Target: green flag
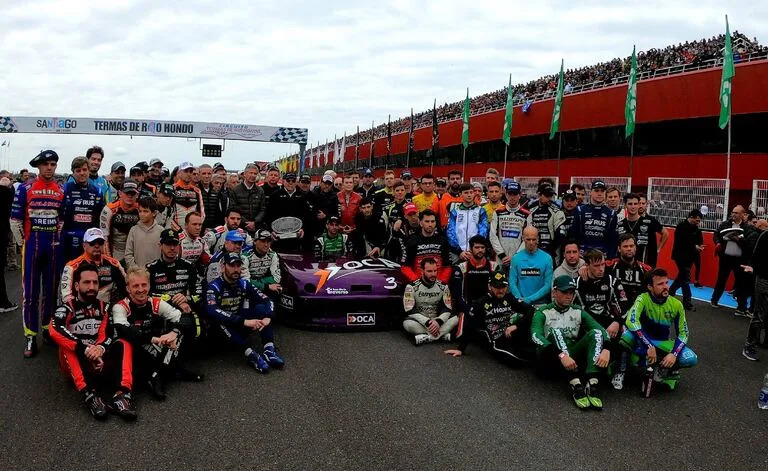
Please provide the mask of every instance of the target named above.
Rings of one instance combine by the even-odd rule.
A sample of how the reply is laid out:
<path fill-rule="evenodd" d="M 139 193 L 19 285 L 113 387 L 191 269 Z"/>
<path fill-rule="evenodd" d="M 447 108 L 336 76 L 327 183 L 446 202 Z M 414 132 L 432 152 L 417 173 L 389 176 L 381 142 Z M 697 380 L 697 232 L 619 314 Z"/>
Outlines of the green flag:
<path fill-rule="evenodd" d="M 511 75 L 510 73 L 509 83 L 507 91 L 507 98 L 506 105 L 505 118 L 503 132 L 503 140 L 507 146 L 509 146 L 512 132 L 513 116 L 513 91 L 511 85 Z"/>
<path fill-rule="evenodd" d="M 728 125 L 731 114 L 731 101 L 732 79 L 735 74 L 733 58 L 731 38 L 729 28 L 727 14 L 726 17 L 726 24 L 725 45 L 723 55 L 723 60 L 722 75 L 720 93 L 720 109 L 719 125 L 722 130 Z"/>
<path fill-rule="evenodd" d="M 562 104 L 564 85 L 564 70 L 563 72 L 564 61 L 561 59 L 561 69 L 560 69 L 554 106 L 550 134 L 550 140 L 554 139 L 555 134 L 559 131 Z"/>
<path fill-rule="evenodd" d="M 469 134 L 470 112 L 470 101 L 469 97 L 468 88 L 467 89 L 467 93 L 463 109 L 463 114 L 462 143 L 465 150 L 469 145 Z"/>
<path fill-rule="evenodd" d="M 625 137 L 628 138 L 634 133 L 637 101 L 637 63 L 635 46 L 633 48 L 633 52 L 631 58 L 631 67 L 629 75 L 627 95 L 625 109 L 625 118 L 626 122 L 625 129 Z"/>

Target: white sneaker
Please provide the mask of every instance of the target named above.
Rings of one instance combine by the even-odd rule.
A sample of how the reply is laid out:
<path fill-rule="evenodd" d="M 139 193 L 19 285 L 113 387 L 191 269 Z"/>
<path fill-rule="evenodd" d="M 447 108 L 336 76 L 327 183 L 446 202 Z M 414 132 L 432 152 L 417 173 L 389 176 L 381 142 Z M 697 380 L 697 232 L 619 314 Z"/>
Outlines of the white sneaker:
<path fill-rule="evenodd" d="M 442 335 L 439 339 L 446 342 L 450 342 L 451 340 L 451 334 L 449 333 L 445 333 L 447 334 Z"/>
<path fill-rule="evenodd" d="M 657 367 L 655 370 L 653 380 L 654 382 L 659 383 L 663 382 L 669 371 L 665 368 Z"/>
<path fill-rule="evenodd" d="M 415 335 L 414 340 L 415 345 L 417 346 L 431 341 L 431 337 L 427 334 L 417 334 L 419 335 Z"/>
<path fill-rule="evenodd" d="M 622 390 L 625 376 L 625 373 L 621 372 L 619 372 L 614 375 L 611 381 L 612 385 L 615 390 Z"/>

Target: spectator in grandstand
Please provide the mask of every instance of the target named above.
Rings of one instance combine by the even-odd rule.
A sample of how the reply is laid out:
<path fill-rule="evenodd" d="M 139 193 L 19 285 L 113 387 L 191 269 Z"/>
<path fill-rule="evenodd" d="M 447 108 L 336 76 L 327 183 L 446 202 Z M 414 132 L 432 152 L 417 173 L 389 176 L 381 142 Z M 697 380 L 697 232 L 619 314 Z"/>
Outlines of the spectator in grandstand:
<path fill-rule="evenodd" d="M 418 279 L 421 275 L 421 261 L 429 257 L 437 263 L 438 279 L 446 283 L 451 275 L 448 240 L 445 236 L 437 232 L 437 215 L 431 210 L 427 209 L 419 213 L 419 221 L 420 231 L 412 236 L 406 241 L 405 258 L 402 271 L 406 278 L 412 281 Z"/>
<path fill-rule="evenodd" d="M 100 218 L 100 228 L 107 237 L 104 249 L 105 254 L 114 258 L 120 262 L 125 264 L 125 251 L 128 234 L 131 228 L 137 224 L 139 220 L 139 213 L 137 201 L 138 195 L 138 189 L 136 183 L 131 180 L 124 181 L 124 183 L 120 192 L 119 200 L 112 203 L 107 204 L 102 211 Z"/>
<path fill-rule="evenodd" d="M 343 232 L 347 234 L 351 233 L 355 228 L 355 221 L 359 210 L 359 206 L 362 196 L 354 191 L 354 180 L 350 174 L 343 177 L 343 185 L 341 190 L 337 195 L 339 207 L 338 214 L 339 212 Z"/>
<path fill-rule="evenodd" d="M 339 258 L 346 258 L 350 256 L 354 253 L 352 241 L 348 234 L 342 233 L 340 225 L 340 220 L 338 216 L 333 215 L 328 218 L 325 231 L 320 236 L 315 239 L 313 251 L 315 261 L 334 261 Z"/>
<path fill-rule="evenodd" d="M 372 169 L 367 168 L 363 171 L 362 178 L 362 184 L 354 190 L 362 195 L 365 198 L 373 199 L 374 195 L 379 189 L 374 183 L 375 179 Z"/>
<path fill-rule="evenodd" d="M 353 243 L 358 258 L 378 258 L 383 255 L 387 243 L 388 231 L 385 217 L 381 214 L 374 211 L 373 201 L 368 197 L 364 197 L 360 202 L 359 208 L 360 210 L 356 217 L 355 224 L 356 230 L 352 233 Z"/>
<path fill-rule="evenodd" d="M 626 234 L 630 234 L 634 235 L 637 245 L 636 250 L 637 250 L 636 259 L 652 267 L 656 266 L 658 255 L 668 240 L 669 235 L 667 229 L 662 226 L 656 217 L 649 214 L 640 215 L 640 197 L 636 194 L 630 193 L 624 196 L 624 203 L 626 215 L 624 219 L 618 224 L 617 231 L 619 235 Z M 661 241 L 657 244 L 656 234 L 661 234 Z"/>
<path fill-rule="evenodd" d="M 487 293 L 487 288 L 490 278 L 498 269 L 498 265 L 486 257 L 487 241 L 482 235 L 474 235 L 469 241 L 471 259 L 463 260 L 453 266 L 452 276 L 449 284 L 454 313 L 458 314 L 460 323 L 463 316 L 468 313 L 473 303 Z"/>
<path fill-rule="evenodd" d="M 250 234 L 254 234 L 257 228 L 261 224 L 265 217 L 266 211 L 265 196 L 262 187 L 257 185 L 259 170 L 257 165 L 253 164 L 247 164 L 243 173 L 244 177 L 243 182 L 238 184 L 229 190 L 229 199 L 228 206 L 237 210 L 241 216 L 242 220 L 242 227 L 247 230 Z"/>
<path fill-rule="evenodd" d="M 579 271 L 585 264 L 584 260 L 581 258 L 578 243 L 571 240 L 565 242 L 563 246 L 563 262 L 553 271 L 553 279 L 556 279 L 560 276 L 567 275 L 574 279 L 579 278 Z"/>
<path fill-rule="evenodd" d="M 747 301 L 752 287 L 748 285 L 749 277 L 744 275 L 742 266 L 748 262 L 752 249 L 750 242 L 751 233 L 754 229 L 746 220 L 746 210 L 740 205 L 735 205 L 732 211 L 730 220 L 722 222 L 713 236 L 713 241 L 718 247 L 716 251 L 719 257 L 718 274 L 711 300 L 711 306 L 717 307 L 725 288 L 726 281 L 732 272 L 734 276 L 734 287 L 735 295 L 738 305 L 734 315 L 743 317 L 747 315 Z"/>
<path fill-rule="evenodd" d="M 694 307 L 691 301 L 692 297 L 690 286 L 689 287 L 691 266 L 700 252 L 704 250 L 703 238 L 700 226 L 702 215 L 698 208 L 690 211 L 687 218 L 679 223 L 675 229 L 675 234 L 672 252 L 672 258 L 677 268 L 677 276 L 669 289 L 670 295 L 674 297 L 678 288 L 682 289 L 683 297 L 683 307 L 687 310 L 693 310 Z"/>
<path fill-rule="evenodd" d="M 427 173 L 422 176 L 420 180 L 420 187 L 422 191 L 421 193 L 414 196 L 412 201 L 416 206 L 419 212 L 429 209 L 438 214 L 439 208 L 439 198 L 437 193 L 435 193 L 435 180 L 432 174 Z"/>
<path fill-rule="evenodd" d="M 602 409 L 603 405 L 598 389 L 599 377 L 603 375 L 610 361 L 610 351 L 602 345 L 609 337 L 603 327 L 581 308 L 573 305 L 574 294 L 576 289 L 576 282 L 567 275 L 563 275 L 554 280 L 552 292 L 553 302 L 538 308 L 534 314 L 531 325 L 531 337 L 536 349 L 539 372 L 549 375 L 566 373 L 568 379 L 571 395 L 577 407 L 581 409 L 593 408 Z M 582 384 L 581 372 L 586 376 L 586 385 Z"/>
<path fill-rule="evenodd" d="M 457 170 L 451 170 L 448 174 L 448 192 L 442 195 L 439 205 L 439 218 L 440 228 L 443 229 L 447 228 L 449 221 L 449 214 L 454 204 L 459 204 L 462 200 L 460 188 L 462 181 L 462 173 Z"/>
<path fill-rule="evenodd" d="M 512 258 L 509 273 L 510 292 L 520 300 L 534 306 L 549 303 L 552 284 L 553 264 L 551 256 L 538 247 L 539 237 L 537 229 L 530 225 L 523 230 L 523 240 L 524 250 L 517 252 Z"/>
<path fill-rule="evenodd" d="M 403 304 L 406 317 L 403 323 L 403 327 L 406 332 L 414 337 L 414 344 L 418 345 L 439 340 L 450 341 L 452 332 L 458 324 L 458 317 L 452 314 L 452 306 L 450 292 L 447 285 L 437 279 L 438 271 L 438 264 L 435 259 L 428 257 L 420 261 L 421 275 L 419 279 L 406 286 L 403 297 Z"/>
<path fill-rule="evenodd" d="M 396 180 L 394 171 L 390 170 L 386 170 L 384 176 L 384 187 L 378 190 L 374 194 L 374 209 L 378 212 L 382 212 L 384 208 L 392 202 L 394 198 L 394 185 Z"/>
<path fill-rule="evenodd" d="M 449 242 L 451 251 L 454 258 L 466 261 L 472 258 L 469 241 L 476 235 L 480 235 L 484 238 L 488 235 L 489 229 L 487 214 L 485 210 L 476 204 L 474 191 L 471 185 L 467 183 L 463 183 L 459 185 L 459 189 L 462 199 L 461 203 L 455 204 L 452 207 L 449 214 L 449 222 L 446 232 Z"/>
<path fill-rule="evenodd" d="M 548 253 L 553 260 L 556 258 L 557 248 L 556 243 L 557 229 L 562 225 L 565 220 L 565 215 L 557 206 L 553 204 L 553 199 L 556 193 L 552 185 L 547 182 L 543 182 L 537 189 L 538 200 L 531 206 L 526 225 L 536 228 L 538 233 L 538 248 Z"/>
<path fill-rule="evenodd" d="M 522 208 L 519 203 L 521 196 L 521 188 L 518 182 L 508 181 L 506 188 L 506 204 L 497 210 L 490 221 L 490 243 L 504 269 L 508 270 L 512 258 L 522 243 L 522 233 L 527 223 L 528 211 Z"/>
<path fill-rule="evenodd" d="M 597 180 L 592 183 L 590 195 L 590 203 L 586 204 L 579 208 L 574 217 L 573 223 L 569 229 L 569 236 L 578 242 L 581 250 L 585 252 L 593 248 L 599 249 L 609 258 L 614 258 L 616 253 L 616 236 L 617 218 L 613 211 L 604 204 L 606 193 L 606 184 L 601 180 Z"/>
<path fill-rule="evenodd" d="M 585 200 L 586 194 L 586 190 L 584 186 L 580 184 L 576 183 L 571 186 L 570 190 L 574 191 L 576 195 L 577 207 L 583 205 Z"/>
<path fill-rule="evenodd" d="M 154 198 L 146 196 L 140 199 L 138 204 L 139 222 L 134 226 L 129 231 L 126 243 L 125 256 L 125 260 L 127 268 L 135 266 L 143 267 L 160 257 L 160 236 L 163 229 L 155 223 L 156 205 Z"/>

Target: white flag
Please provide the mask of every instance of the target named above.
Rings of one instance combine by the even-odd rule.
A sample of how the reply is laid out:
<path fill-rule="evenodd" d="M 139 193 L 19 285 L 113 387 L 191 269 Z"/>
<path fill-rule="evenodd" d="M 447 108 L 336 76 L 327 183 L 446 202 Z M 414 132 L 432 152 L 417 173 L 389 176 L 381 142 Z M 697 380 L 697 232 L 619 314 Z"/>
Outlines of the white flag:
<path fill-rule="evenodd" d="M 341 142 L 340 152 L 338 156 L 338 162 L 342 164 L 343 164 L 346 145 L 345 146 L 346 135 L 346 131 L 343 138 Z"/>

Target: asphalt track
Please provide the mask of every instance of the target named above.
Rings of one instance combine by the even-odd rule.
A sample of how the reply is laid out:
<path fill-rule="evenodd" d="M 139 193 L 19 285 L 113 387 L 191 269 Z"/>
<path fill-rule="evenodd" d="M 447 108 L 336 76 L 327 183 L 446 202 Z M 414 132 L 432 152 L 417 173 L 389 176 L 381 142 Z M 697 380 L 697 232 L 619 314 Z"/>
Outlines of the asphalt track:
<path fill-rule="evenodd" d="M 627 391 L 605 393 L 605 411 L 578 411 L 566 397 L 562 384 L 539 380 L 531 370 L 515 370 L 498 364 L 479 347 L 470 347 L 469 355 L 457 360 L 441 354 L 442 345 L 412 346 L 400 332 L 333 334 L 278 328 L 278 343 L 288 362 L 287 369 L 262 376 L 247 368 L 239 355 L 224 352 L 193 365 L 207 375 L 205 383 L 171 383 L 167 402 L 158 404 L 142 391 L 138 394 L 139 420 L 131 424 L 112 416 L 107 423 L 96 423 L 79 403 L 79 395 L 62 379 L 52 347 L 44 347 L 34 360 L 22 359 L 22 332 L 19 311 L 0 316 L 0 379 L 0 469 L 367 469 L 681 469 L 768 470 L 768 411 L 757 410 L 756 400 L 768 359 L 768 350 L 761 350 L 764 360 L 753 364 L 739 355 L 748 321 L 732 317 L 729 309 L 716 310 L 697 302 L 698 311 L 689 315 L 693 347 L 699 355 L 700 366 L 685 372 L 679 390 L 643 400 L 633 386 Z M 9 274 L 9 290 L 19 299 L 19 275 Z"/>

